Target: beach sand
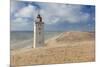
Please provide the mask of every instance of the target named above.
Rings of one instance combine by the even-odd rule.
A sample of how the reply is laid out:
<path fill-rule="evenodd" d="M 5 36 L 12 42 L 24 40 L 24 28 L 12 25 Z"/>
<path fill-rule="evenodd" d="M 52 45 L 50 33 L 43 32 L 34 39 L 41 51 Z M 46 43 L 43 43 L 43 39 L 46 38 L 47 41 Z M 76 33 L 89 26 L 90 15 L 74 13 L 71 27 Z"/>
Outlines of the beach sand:
<path fill-rule="evenodd" d="M 52 38 L 47 40 L 45 43 L 45 47 L 37 48 L 27 48 L 12 50 L 11 53 L 11 66 L 30 65 L 46 64 L 54 64 L 69 63 L 87 62 L 90 62 L 95 61 L 95 36 L 94 32 L 65 32 L 61 34 Z"/>

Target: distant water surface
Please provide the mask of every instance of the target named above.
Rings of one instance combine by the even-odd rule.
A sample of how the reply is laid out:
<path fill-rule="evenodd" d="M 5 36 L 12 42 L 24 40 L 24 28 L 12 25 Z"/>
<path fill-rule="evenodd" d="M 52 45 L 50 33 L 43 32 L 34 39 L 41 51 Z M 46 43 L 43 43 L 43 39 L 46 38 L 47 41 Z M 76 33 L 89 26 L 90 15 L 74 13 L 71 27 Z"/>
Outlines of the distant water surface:
<path fill-rule="evenodd" d="M 11 35 L 10 36 L 11 40 L 10 38 L 11 45 L 11 49 L 24 48 L 31 48 L 33 43 L 33 36 L 34 38 L 33 34 L 34 35 L 33 31 L 11 31 L 11 34 L 10 32 Z M 45 40 L 46 40 L 57 35 L 61 33 L 62 32 L 45 32 L 44 37 L 45 35 Z"/>

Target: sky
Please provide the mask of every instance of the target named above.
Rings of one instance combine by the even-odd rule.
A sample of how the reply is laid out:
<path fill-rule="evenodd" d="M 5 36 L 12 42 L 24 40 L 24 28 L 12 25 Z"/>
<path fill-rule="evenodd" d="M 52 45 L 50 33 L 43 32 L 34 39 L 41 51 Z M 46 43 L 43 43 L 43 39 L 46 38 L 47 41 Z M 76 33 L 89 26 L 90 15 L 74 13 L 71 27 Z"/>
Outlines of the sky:
<path fill-rule="evenodd" d="M 54 3 L 41 2 L 21 1 L 15 1 L 11 0 L 10 18 L 11 24 L 10 22 L 11 26 L 11 31 L 33 31 L 34 29 L 34 25 L 33 25 L 36 19 L 38 12 L 39 11 L 40 11 L 40 15 L 42 16 L 44 24 L 44 27 L 45 31 L 95 31 L 95 6 L 91 5 L 84 5 L 74 4 L 70 4 Z"/>

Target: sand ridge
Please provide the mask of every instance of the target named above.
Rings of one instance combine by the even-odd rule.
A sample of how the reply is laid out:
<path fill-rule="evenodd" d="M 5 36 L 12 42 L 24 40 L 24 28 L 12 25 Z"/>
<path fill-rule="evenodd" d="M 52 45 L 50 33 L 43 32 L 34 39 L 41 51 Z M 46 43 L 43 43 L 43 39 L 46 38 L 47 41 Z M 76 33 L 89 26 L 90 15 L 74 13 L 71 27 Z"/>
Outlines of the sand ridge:
<path fill-rule="evenodd" d="M 17 66 L 22 65 L 30 65 L 45 64 L 51 64 L 66 63 L 82 62 L 93 61 L 95 61 L 95 36 L 93 32 L 65 32 L 61 34 L 50 39 L 46 41 L 46 45 L 45 47 L 37 48 L 27 48 L 15 50 L 11 51 L 11 65 Z"/>

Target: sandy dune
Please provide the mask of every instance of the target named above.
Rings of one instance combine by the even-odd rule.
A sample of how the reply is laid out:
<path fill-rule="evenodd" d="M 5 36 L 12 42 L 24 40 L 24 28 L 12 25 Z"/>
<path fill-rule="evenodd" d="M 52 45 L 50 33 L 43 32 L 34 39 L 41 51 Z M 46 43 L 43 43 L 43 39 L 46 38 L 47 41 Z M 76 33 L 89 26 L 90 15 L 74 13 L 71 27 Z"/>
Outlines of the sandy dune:
<path fill-rule="evenodd" d="M 64 44 L 65 45 L 66 43 L 66 46 L 71 46 L 75 44 L 69 44 L 72 43 L 81 42 L 85 41 L 89 41 L 94 40 L 95 36 L 96 35 L 92 32 L 63 32 L 65 33 L 61 33 L 61 34 L 50 39 L 46 41 L 46 46 L 50 46 L 48 47 L 52 46 L 56 46 L 60 45 L 60 46 Z"/>
<path fill-rule="evenodd" d="M 95 61 L 95 39 L 94 39 L 95 37 L 93 32 L 65 32 L 63 33 L 48 40 L 47 40 L 45 44 L 47 46 L 40 48 L 35 48 L 25 49 L 27 48 L 15 50 L 11 51 L 11 65 L 17 66 L 22 65 L 30 65 L 45 64 L 52 64 L 65 63 L 82 62 Z"/>

